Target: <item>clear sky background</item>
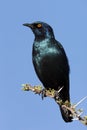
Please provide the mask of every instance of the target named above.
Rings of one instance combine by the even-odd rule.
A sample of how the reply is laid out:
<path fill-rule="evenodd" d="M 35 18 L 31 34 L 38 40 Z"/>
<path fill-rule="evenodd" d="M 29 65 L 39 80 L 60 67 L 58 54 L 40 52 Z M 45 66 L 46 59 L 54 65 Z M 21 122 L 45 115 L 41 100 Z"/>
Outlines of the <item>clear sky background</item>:
<path fill-rule="evenodd" d="M 53 27 L 56 39 L 60 41 L 64 47 L 66 51 L 68 57 L 71 70 L 70 77 L 70 84 L 71 102 L 76 103 L 85 96 L 87 95 L 87 0 L 29 0 L 2 0 L 0 3 L 0 130 L 65 130 L 87 130 L 87 127 L 82 124 L 78 120 L 71 123 L 66 123 L 62 120 L 59 108 L 56 103 L 51 98 L 46 98 L 42 101 L 40 96 L 35 95 L 31 92 L 25 92 L 21 90 L 21 84 L 28 83 L 32 85 L 36 85 L 41 84 L 35 73 L 32 63 L 32 45 L 34 38 L 32 31 L 25 27 L 21 25 L 26 22 L 43 21 L 49 23 Z M 87 99 L 82 104 L 77 107 L 80 108 L 84 108 L 84 115 L 87 115 Z"/>

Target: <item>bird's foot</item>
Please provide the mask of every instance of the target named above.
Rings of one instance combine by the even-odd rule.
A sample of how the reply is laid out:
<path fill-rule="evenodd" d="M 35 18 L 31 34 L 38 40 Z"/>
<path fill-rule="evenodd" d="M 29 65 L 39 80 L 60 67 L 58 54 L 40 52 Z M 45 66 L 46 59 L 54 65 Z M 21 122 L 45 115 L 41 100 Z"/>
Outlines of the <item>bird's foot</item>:
<path fill-rule="evenodd" d="M 46 89 L 44 89 L 46 88 L 42 89 L 41 94 L 42 101 L 44 98 L 45 96 L 46 98 Z"/>

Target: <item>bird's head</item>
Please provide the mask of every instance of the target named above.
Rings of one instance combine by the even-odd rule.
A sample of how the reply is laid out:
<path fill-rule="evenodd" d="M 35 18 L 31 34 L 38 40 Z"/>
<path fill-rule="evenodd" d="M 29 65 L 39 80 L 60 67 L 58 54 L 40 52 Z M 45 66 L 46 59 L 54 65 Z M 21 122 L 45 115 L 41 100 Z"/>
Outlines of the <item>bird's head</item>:
<path fill-rule="evenodd" d="M 28 23 L 23 24 L 23 25 L 28 27 L 31 28 L 31 29 L 33 32 L 35 36 L 35 39 L 38 40 L 44 39 L 47 38 L 54 38 L 54 35 L 53 30 L 50 25 L 46 24 L 48 23 L 40 22 L 35 22 L 30 24 Z"/>

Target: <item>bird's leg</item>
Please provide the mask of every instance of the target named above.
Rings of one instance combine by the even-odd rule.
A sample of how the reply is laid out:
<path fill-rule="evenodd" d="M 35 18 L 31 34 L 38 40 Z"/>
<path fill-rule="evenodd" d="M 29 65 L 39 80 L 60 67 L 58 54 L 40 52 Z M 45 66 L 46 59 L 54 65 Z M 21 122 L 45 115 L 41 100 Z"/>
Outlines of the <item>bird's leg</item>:
<path fill-rule="evenodd" d="M 43 101 L 44 97 L 46 97 L 46 89 L 45 88 L 41 90 L 41 97 Z"/>

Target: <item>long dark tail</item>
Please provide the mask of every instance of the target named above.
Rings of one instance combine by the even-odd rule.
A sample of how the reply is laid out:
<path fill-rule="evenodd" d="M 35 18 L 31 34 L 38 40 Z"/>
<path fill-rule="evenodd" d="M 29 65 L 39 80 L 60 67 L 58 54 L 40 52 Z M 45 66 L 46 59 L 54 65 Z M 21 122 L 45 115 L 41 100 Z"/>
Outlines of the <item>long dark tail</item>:
<path fill-rule="evenodd" d="M 70 108 L 70 101 L 69 88 L 69 78 L 67 78 L 65 82 L 64 88 L 61 90 L 59 95 L 60 99 L 64 102 L 68 101 L 68 104 L 67 104 Z M 60 108 L 61 113 L 62 117 L 65 122 L 72 122 L 73 121 L 72 118 L 74 117 L 71 117 L 71 112 L 65 108 L 61 106 L 59 106 Z"/>
<path fill-rule="evenodd" d="M 65 122 L 72 122 L 72 119 L 71 112 L 66 108 L 61 105 L 58 104 L 58 102 L 59 101 L 55 100 L 58 105 L 59 105 L 61 113 L 62 117 Z"/>
<path fill-rule="evenodd" d="M 67 80 L 67 82 L 63 89 L 61 90 L 59 96 L 62 101 L 63 102 L 69 101 L 67 102 L 69 102 L 68 105 L 70 108 L 70 101 L 69 88 L 69 80 Z M 62 117 L 65 122 L 72 122 L 73 121 L 72 118 L 74 117 L 71 117 L 71 112 L 65 108 L 61 106 L 59 106 L 60 108 L 61 113 Z M 58 102 L 56 100 L 54 101 Z M 57 103 L 57 104 L 58 104 L 59 103 Z"/>
<path fill-rule="evenodd" d="M 62 106 L 60 106 L 60 109 L 62 117 L 63 118 L 65 122 L 72 122 L 72 117 L 70 116 L 71 114 L 71 112 L 65 108 L 62 108 Z"/>

